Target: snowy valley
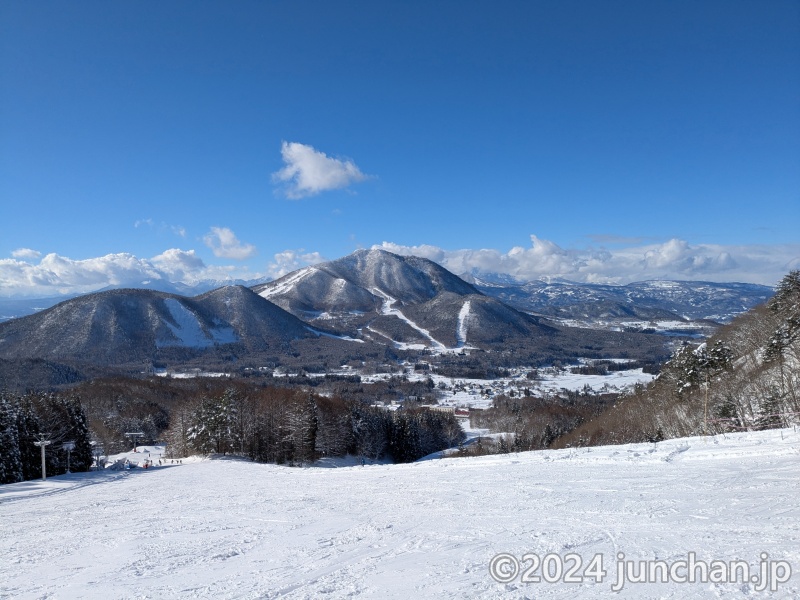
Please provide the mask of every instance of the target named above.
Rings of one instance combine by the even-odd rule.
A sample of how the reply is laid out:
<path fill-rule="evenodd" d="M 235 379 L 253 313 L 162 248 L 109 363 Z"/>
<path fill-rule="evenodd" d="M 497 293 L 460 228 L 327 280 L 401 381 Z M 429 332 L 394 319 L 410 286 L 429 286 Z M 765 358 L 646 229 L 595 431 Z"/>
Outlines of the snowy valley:
<path fill-rule="evenodd" d="M 769 303 L 738 318 L 699 347 L 687 342 L 693 336 L 565 327 L 489 297 L 434 263 L 377 252 L 358 252 L 342 260 L 301 271 L 254 289 L 229 286 L 192 298 L 141 290 L 112 291 L 84 297 L 0 326 L 6 372 L 21 373 L 34 367 L 59 377 L 59 392 L 0 393 L 2 555 L 0 595 L 15 598 L 607 598 L 797 597 L 800 592 L 800 435 L 797 430 L 798 273 L 789 274 Z M 47 450 L 47 481 L 37 481 L 38 447 L 46 435 L 56 444 Z M 124 467 L 88 471 L 94 455 L 109 454 L 107 464 Z M 139 453 L 123 453 L 131 436 L 140 436 Z"/>

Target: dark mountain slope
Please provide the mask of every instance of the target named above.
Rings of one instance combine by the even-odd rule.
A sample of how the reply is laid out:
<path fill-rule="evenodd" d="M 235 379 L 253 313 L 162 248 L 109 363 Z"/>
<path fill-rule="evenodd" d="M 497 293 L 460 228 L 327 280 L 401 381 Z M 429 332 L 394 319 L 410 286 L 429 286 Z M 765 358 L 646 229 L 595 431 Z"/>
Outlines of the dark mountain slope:
<path fill-rule="evenodd" d="M 192 299 L 167 293 L 145 290 L 116 290 L 78 297 L 36 314 L 0 324 L 0 357 L 9 359 L 22 358 L 66 359 L 81 362 L 105 365 L 118 365 L 153 361 L 164 355 L 175 355 L 175 350 L 184 350 L 191 354 L 207 352 L 223 347 L 236 348 L 242 351 L 252 351 L 284 345 L 294 339 L 315 336 L 303 322 L 243 287 L 225 287 Z"/>

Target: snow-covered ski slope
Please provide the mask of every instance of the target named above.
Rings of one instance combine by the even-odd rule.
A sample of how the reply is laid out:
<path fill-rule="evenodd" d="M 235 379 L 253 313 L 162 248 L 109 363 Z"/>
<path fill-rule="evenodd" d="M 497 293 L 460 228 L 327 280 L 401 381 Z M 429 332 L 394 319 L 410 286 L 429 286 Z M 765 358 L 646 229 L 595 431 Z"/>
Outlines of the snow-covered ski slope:
<path fill-rule="evenodd" d="M 403 321 L 427 339 L 435 351 L 442 351 L 446 349 L 445 345 L 433 338 L 431 334 L 428 330 L 423 328 L 410 319 L 398 308 L 394 307 L 397 300 L 377 288 L 373 288 L 369 291 L 383 299 L 383 303 L 381 309 L 381 314 L 389 316 L 394 316 Z"/>
<path fill-rule="evenodd" d="M 406 465 L 359 466 L 335 469 L 291 468 L 232 460 L 207 460 L 166 467 L 68 476 L 0 487 L 0 598 L 26 598 L 458 598 L 798 598 L 800 590 L 800 433 L 790 429 L 634 445 L 428 461 Z M 791 567 L 792 577 L 761 593 L 759 581 L 729 583 L 629 582 L 615 594 L 617 563 L 659 560 L 685 580 L 684 563 L 693 551 L 695 561 L 745 561 L 753 567 L 748 576 L 757 577 L 761 565 Z M 567 584 L 560 575 L 557 582 L 522 583 L 522 572 L 532 565 L 528 552 L 545 559 L 552 569 L 581 562 L 580 577 L 597 554 L 607 575 Z M 497 583 L 488 573 L 491 559 L 503 552 L 519 561 L 522 571 L 508 583 Z M 498 566 L 501 576 L 514 572 L 507 556 Z"/>

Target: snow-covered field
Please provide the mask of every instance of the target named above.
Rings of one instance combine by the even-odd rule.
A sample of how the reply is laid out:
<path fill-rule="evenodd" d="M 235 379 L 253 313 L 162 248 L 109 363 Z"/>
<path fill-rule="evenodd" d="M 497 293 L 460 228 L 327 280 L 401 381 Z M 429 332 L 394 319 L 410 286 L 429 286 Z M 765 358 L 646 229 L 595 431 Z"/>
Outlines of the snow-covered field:
<path fill-rule="evenodd" d="M 553 320 L 563 326 L 576 328 L 595 329 L 610 331 L 650 330 L 661 335 L 697 338 L 704 338 L 712 335 L 718 326 L 707 321 L 691 319 L 687 316 L 685 320 L 650 320 L 622 319 L 618 318 L 612 319 L 570 319 L 554 318 Z M 718 316 L 719 323 L 730 321 L 730 316 Z"/>
<path fill-rule="evenodd" d="M 493 405 L 494 397 L 501 394 L 520 395 L 526 388 L 535 396 L 544 396 L 566 390 L 575 391 L 590 390 L 595 393 L 620 393 L 638 384 L 648 384 L 656 376 L 642 372 L 641 368 L 611 372 L 606 375 L 587 375 L 573 374 L 567 370 L 548 368 L 538 370 L 539 376 L 537 380 L 528 380 L 525 376 L 530 368 L 512 368 L 513 376 L 490 379 L 474 379 L 458 377 L 448 377 L 425 371 L 416 372 L 407 365 L 403 375 L 410 381 L 425 381 L 429 376 L 436 386 L 438 403 L 443 406 L 478 408 L 487 408 Z M 362 382 L 369 383 L 388 380 L 400 374 L 394 373 L 365 374 L 356 369 L 343 368 L 330 374 L 345 376 L 359 375 Z M 155 375 L 174 378 L 213 377 L 229 377 L 225 372 L 205 372 L 195 369 L 187 372 L 177 372 L 164 370 L 156 371 Z M 287 372 L 282 368 L 272 370 L 272 376 L 277 378 L 298 376 L 297 372 Z M 307 373 L 307 377 L 324 377 L 326 373 Z M 581 364 L 591 364 L 590 360 L 581 358 Z"/>
<path fill-rule="evenodd" d="M 563 390 L 578 391 L 588 389 L 595 393 L 609 392 L 618 393 L 630 388 L 638 383 L 645 384 L 653 380 L 654 376 L 646 373 L 641 368 L 612 372 L 606 375 L 583 375 L 551 369 L 540 370 L 540 379 L 533 381 L 520 376 L 499 378 L 488 380 L 444 377 L 434 373 L 430 376 L 436 386 L 443 384 L 446 389 L 438 396 L 439 405 L 448 406 L 479 408 L 488 408 L 492 406 L 496 395 L 513 393 L 520 394 L 527 387 L 535 397 L 559 392 Z M 423 379 L 428 375 L 423 376 L 417 374 L 412 378 Z"/>
<path fill-rule="evenodd" d="M 0 597 L 7 598 L 479 598 L 798 598 L 800 592 L 800 434 L 791 429 L 636 445 L 426 461 L 412 464 L 299 469 L 230 460 L 202 460 L 154 468 L 72 475 L 0 487 Z M 659 561 L 679 579 L 686 579 L 688 560 L 708 562 L 716 575 L 733 560 L 750 564 L 749 578 L 758 577 L 761 564 L 774 576 L 763 593 L 759 581 L 729 583 L 629 582 L 615 595 L 618 563 L 638 570 L 639 561 Z M 527 552 L 543 558 L 556 582 L 522 583 L 522 572 L 533 565 Z M 577 565 L 575 576 L 587 575 L 587 567 L 603 566 L 606 576 L 591 568 L 583 583 L 565 583 L 555 567 Z M 508 583 L 498 583 L 489 575 L 490 560 L 501 552 L 509 554 L 494 563 Z M 520 573 L 514 574 L 514 559 L 520 563 Z M 705 579 L 700 566 L 694 574 Z"/>
<path fill-rule="evenodd" d="M 522 395 L 527 388 L 535 397 L 559 393 L 564 390 L 575 391 L 589 390 L 594 393 L 621 393 L 638 384 L 650 383 L 656 376 L 646 373 L 640 368 L 611 372 L 605 375 L 589 375 L 573 374 L 568 370 L 549 367 L 537 370 L 538 376 L 535 380 L 526 379 L 526 374 L 533 369 L 529 367 L 512 368 L 510 376 L 491 379 L 474 379 L 459 377 L 449 377 L 426 371 L 415 371 L 407 364 L 403 374 L 409 381 L 424 381 L 430 378 L 436 387 L 438 403 L 443 406 L 463 407 L 484 409 L 493 406 L 494 397 L 501 394 Z M 397 377 L 399 373 L 364 374 L 357 369 L 343 368 L 330 374 L 345 376 L 358 375 L 365 384 L 389 380 L 393 377 Z M 296 377 L 298 373 L 288 373 L 282 369 L 273 370 L 273 377 Z M 587 365 L 594 361 L 588 359 L 579 359 L 579 364 Z M 308 373 L 308 377 L 324 377 L 325 373 Z M 610 359 L 619 362 L 624 362 L 628 359 Z"/>

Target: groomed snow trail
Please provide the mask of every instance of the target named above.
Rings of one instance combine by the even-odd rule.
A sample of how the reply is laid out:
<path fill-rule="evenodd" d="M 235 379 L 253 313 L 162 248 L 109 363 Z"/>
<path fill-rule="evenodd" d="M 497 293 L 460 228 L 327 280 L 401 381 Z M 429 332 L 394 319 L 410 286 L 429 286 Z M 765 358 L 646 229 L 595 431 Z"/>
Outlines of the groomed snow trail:
<path fill-rule="evenodd" d="M 0 487 L 0 597 L 26 598 L 335 598 L 459 599 L 466 598 L 663 598 L 672 599 L 797 598 L 800 591 L 800 435 L 791 429 L 623 446 L 524 453 L 468 459 L 444 459 L 411 464 L 321 469 L 297 469 L 232 460 L 215 460 L 126 472 L 75 475 Z M 684 561 L 693 550 L 699 560 L 743 560 L 757 566 L 761 552 L 792 564 L 794 575 L 773 594 L 756 592 L 752 583 L 629 583 L 618 595 L 611 592 L 618 552 L 633 560 Z M 599 552 L 609 577 L 600 583 L 496 583 L 487 572 L 490 559 L 502 551 L 520 558 L 527 553 L 579 554 L 585 566 Z"/>
<path fill-rule="evenodd" d="M 267 288 L 260 293 L 261 296 L 268 299 L 272 297 L 292 290 L 298 282 L 308 275 L 314 272 L 314 266 L 306 267 L 300 269 L 290 276 L 284 281 L 277 284 L 272 288 Z"/>
<path fill-rule="evenodd" d="M 307 330 L 318 336 L 326 337 L 330 338 L 359 343 L 364 343 L 364 340 L 348 337 L 350 336 L 342 336 L 336 335 L 321 331 L 315 328 L 309 326 L 305 326 Z"/>
<path fill-rule="evenodd" d="M 234 343 L 238 341 L 238 337 L 231 327 L 223 327 L 213 328 L 206 332 L 195 314 L 175 298 L 166 298 L 164 302 L 176 324 L 165 321 L 165 323 L 174 336 L 174 339 L 161 339 L 156 341 L 157 347 L 176 346 L 181 346 L 193 348 L 206 348 L 218 344 Z"/>
<path fill-rule="evenodd" d="M 407 317 L 398 309 L 393 307 L 397 300 L 377 288 L 373 288 L 369 291 L 382 298 L 383 302 L 381 309 L 381 314 L 394 316 L 404 321 L 411 327 L 427 338 L 434 349 L 441 351 L 446 350 L 446 346 L 437 340 L 433 338 L 429 331 L 421 327 Z"/>
<path fill-rule="evenodd" d="M 471 301 L 467 300 L 463 304 L 458 316 L 456 339 L 457 337 L 457 347 L 462 349 L 465 345 L 467 340 L 467 331 L 468 333 L 467 320 L 470 313 Z"/>

